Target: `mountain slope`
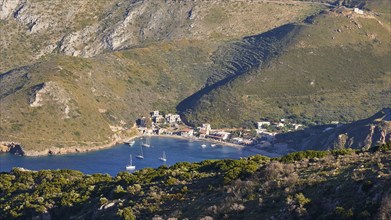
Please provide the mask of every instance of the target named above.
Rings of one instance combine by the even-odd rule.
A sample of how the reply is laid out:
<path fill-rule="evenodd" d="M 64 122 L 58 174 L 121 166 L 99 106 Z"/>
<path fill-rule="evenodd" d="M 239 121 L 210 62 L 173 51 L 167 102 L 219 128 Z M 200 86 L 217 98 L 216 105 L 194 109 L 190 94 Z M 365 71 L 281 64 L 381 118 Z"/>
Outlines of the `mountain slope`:
<path fill-rule="evenodd" d="M 118 139 L 121 131 L 132 126 L 135 119 L 155 109 L 174 112 L 177 108 L 191 125 L 210 121 L 214 127 L 231 126 L 251 126 L 262 117 L 290 117 L 296 120 L 304 118 L 317 123 L 326 123 L 332 120 L 349 121 L 367 117 L 377 110 L 390 105 L 390 42 L 387 25 L 382 16 L 371 12 L 362 16 L 353 14 L 350 9 L 339 8 L 330 10 L 320 3 L 292 2 L 170 1 L 57 1 L 11 1 L 2 0 L 1 5 L 1 56 L 5 58 L 0 60 L 0 110 L 1 114 L 0 141 L 12 141 L 20 143 L 28 150 L 59 151 L 74 145 L 76 151 L 83 147 L 107 145 Z M 55 11 L 60 11 L 58 17 L 50 19 Z M 325 9 L 319 16 L 313 14 Z"/>
<path fill-rule="evenodd" d="M 142 115 L 147 115 L 153 108 L 172 112 L 178 101 L 190 95 L 201 86 L 208 76 L 203 73 L 204 63 L 208 63 L 208 55 L 214 46 L 204 42 L 195 42 L 183 41 L 173 44 L 167 43 L 102 55 L 87 59 L 78 57 L 54 56 L 42 62 L 10 71 L 0 76 L 0 87 L 3 88 L 0 93 L 1 130 L 0 139 L 6 141 L 14 141 L 22 144 L 28 152 L 32 150 L 47 150 L 51 148 L 87 147 L 105 145 L 117 139 L 120 131 L 132 127 L 135 120 Z"/>
<path fill-rule="evenodd" d="M 91 57 L 106 52 L 120 50 L 158 41 L 168 41 L 184 39 L 221 41 L 234 39 L 263 32 L 284 24 L 302 19 L 322 7 L 316 4 L 276 3 L 249 2 L 211 1 L 174 1 L 134 0 L 130 1 L 120 0 L 113 1 L 97 0 L 72 0 L 68 1 L 54 0 L 50 1 L 24 0 L 0 0 L 0 25 L 1 33 L 0 43 L 2 47 L 0 51 L 0 72 L 33 63 L 42 56 L 60 53 L 75 56 Z"/>
<path fill-rule="evenodd" d="M 183 113 L 191 113 L 193 106 L 197 105 L 201 98 L 211 92 L 231 82 L 240 76 L 253 70 L 261 68 L 267 62 L 281 53 L 284 48 L 289 45 L 290 39 L 294 38 L 297 33 L 300 32 L 300 27 L 292 24 L 287 24 L 267 32 L 257 35 L 245 37 L 239 41 L 235 41 L 231 43 L 223 45 L 216 50 L 212 56 L 212 65 L 208 70 L 210 76 L 208 79 L 204 88 L 181 102 L 177 107 L 177 110 Z M 228 117 L 236 117 L 236 112 L 231 112 Z M 187 120 L 187 123 L 194 124 L 191 120 Z"/>
<path fill-rule="evenodd" d="M 391 90 L 391 46 L 391 40 L 388 30 L 371 15 L 357 15 L 346 9 L 338 9 L 307 19 L 307 24 L 301 24 L 301 31 L 283 50 L 281 54 L 268 62 L 260 68 L 255 67 L 235 79 L 218 88 L 203 95 L 190 105 L 187 111 L 183 111 L 188 121 L 198 124 L 208 121 L 215 127 L 244 125 L 248 126 L 264 117 L 279 118 L 291 117 L 297 119 L 306 117 L 317 123 L 328 123 L 334 120 L 345 121 L 351 121 L 366 117 L 375 113 L 378 109 L 391 106 L 390 98 Z"/>
<path fill-rule="evenodd" d="M 223 53 L 241 37 L 254 34 L 258 34 L 284 24 L 297 21 L 319 10 L 323 6 L 314 4 L 210 1 L 212 2 L 176 1 L 82 1 L 11 1 L 3 0 L 0 7 L 1 48 L 0 71 L 4 72 L 0 77 L 0 110 L 1 114 L 0 141 L 13 141 L 21 144 L 28 154 L 66 152 L 71 148 L 73 152 L 93 147 L 112 144 L 122 134 L 122 130 L 132 127 L 135 119 L 156 109 L 173 112 L 178 103 L 202 88 L 214 74 L 211 69 L 216 69 L 213 54 Z"/>

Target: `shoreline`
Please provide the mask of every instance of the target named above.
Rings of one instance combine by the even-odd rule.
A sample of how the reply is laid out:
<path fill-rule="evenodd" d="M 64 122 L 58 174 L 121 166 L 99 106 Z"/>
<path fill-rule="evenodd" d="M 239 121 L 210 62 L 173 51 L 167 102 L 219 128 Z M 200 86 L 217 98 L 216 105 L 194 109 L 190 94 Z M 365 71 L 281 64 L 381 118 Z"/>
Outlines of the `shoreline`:
<path fill-rule="evenodd" d="M 81 147 L 73 146 L 62 148 L 52 147 L 40 151 L 38 150 L 25 150 L 21 144 L 16 144 L 19 146 L 19 150 L 17 154 L 13 153 L 13 152 L 9 146 L 8 151 L 2 151 L 2 153 L 10 153 L 16 155 L 24 156 L 29 157 L 34 157 L 54 155 L 64 155 L 69 154 L 84 153 L 101 150 L 108 149 L 114 147 L 119 144 L 125 144 L 125 142 L 135 140 L 133 139 L 148 137 L 155 137 L 170 138 L 186 140 L 201 141 L 219 144 L 222 145 L 239 149 L 245 148 L 247 146 L 227 142 L 223 142 L 212 139 L 199 138 L 191 137 L 186 137 L 175 135 L 141 135 L 139 134 L 131 137 L 122 138 L 118 138 L 106 144 L 96 146 L 86 147 Z M 1 142 L 2 144 L 7 143 L 14 143 L 12 142 Z"/>
<path fill-rule="evenodd" d="M 246 147 L 246 146 L 243 145 L 226 142 L 222 142 L 212 139 L 201 138 L 189 137 L 185 137 L 177 135 L 143 135 L 139 137 L 155 137 L 172 138 L 186 140 L 201 141 L 213 143 L 230 147 L 239 148 L 237 149 L 242 149 Z"/>

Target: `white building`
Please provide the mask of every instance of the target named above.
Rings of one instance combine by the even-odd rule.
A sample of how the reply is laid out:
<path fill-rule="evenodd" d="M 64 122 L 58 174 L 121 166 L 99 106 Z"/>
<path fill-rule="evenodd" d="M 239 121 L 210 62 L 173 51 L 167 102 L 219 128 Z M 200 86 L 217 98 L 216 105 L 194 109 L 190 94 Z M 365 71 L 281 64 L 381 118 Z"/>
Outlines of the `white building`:
<path fill-rule="evenodd" d="M 153 121 L 156 123 L 160 123 L 164 121 L 164 117 L 162 115 L 158 115 L 153 117 Z"/>
<path fill-rule="evenodd" d="M 194 133 L 194 130 L 189 128 L 187 128 L 183 129 L 181 132 L 180 130 L 180 135 L 183 137 L 192 137 Z"/>
<path fill-rule="evenodd" d="M 180 115 L 176 114 L 167 114 L 165 118 L 166 118 L 167 123 L 171 123 L 170 124 L 181 122 L 181 120 Z"/>
<path fill-rule="evenodd" d="M 270 126 L 271 123 L 267 121 L 260 121 L 262 122 L 257 122 L 257 128 L 260 129 L 263 127 L 261 126 Z"/>
<path fill-rule="evenodd" d="M 209 124 L 202 124 L 202 127 L 200 129 L 200 134 L 207 135 L 209 135 L 211 130 L 211 125 Z"/>
<path fill-rule="evenodd" d="M 353 10 L 355 13 L 363 15 L 364 13 L 364 11 L 358 8 L 354 8 Z"/>
<path fill-rule="evenodd" d="M 211 130 L 211 125 L 209 124 L 202 124 L 202 129 L 209 130 Z"/>

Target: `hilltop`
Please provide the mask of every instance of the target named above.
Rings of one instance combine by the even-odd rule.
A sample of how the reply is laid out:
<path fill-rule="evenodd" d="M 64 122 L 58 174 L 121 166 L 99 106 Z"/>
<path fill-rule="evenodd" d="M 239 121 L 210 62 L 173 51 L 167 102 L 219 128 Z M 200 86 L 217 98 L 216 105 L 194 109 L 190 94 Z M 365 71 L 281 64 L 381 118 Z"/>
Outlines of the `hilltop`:
<path fill-rule="evenodd" d="M 123 171 L 114 177 L 103 174 L 85 175 L 77 171 L 65 170 L 56 170 L 28 171 L 15 167 L 10 173 L 0 173 L 0 219 L 26 218 L 79 219 L 166 219 L 170 218 L 207 219 L 389 219 L 391 204 L 391 179 L 390 142 L 388 144 L 365 151 L 342 150 L 336 151 L 307 151 L 293 153 L 280 158 L 272 159 L 258 155 L 238 160 L 209 160 L 198 163 L 181 162 L 169 167 L 162 166 L 157 169 L 144 169 L 131 174 Z"/>

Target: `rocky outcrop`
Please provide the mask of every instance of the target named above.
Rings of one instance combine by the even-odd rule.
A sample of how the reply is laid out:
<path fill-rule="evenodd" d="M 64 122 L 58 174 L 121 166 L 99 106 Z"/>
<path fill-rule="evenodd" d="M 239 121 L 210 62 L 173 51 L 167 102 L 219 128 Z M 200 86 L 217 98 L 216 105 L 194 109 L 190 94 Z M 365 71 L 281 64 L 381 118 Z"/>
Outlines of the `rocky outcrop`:
<path fill-rule="evenodd" d="M 63 118 L 70 118 L 71 116 L 75 117 L 79 114 L 73 110 L 77 108 L 74 104 L 71 104 L 70 94 L 64 89 L 55 82 L 50 81 L 45 83 L 37 85 L 32 88 L 32 93 L 30 97 L 30 107 L 39 107 L 43 106 L 45 102 L 50 101 L 54 101 L 61 110 L 63 114 Z"/>
<path fill-rule="evenodd" d="M 129 5 L 121 4 L 117 8 L 110 11 L 108 16 L 100 23 L 74 32 L 64 36 L 60 43 L 60 51 L 68 55 L 77 56 L 90 57 L 99 54 L 106 50 L 112 51 L 139 45 L 146 41 L 155 41 L 173 38 L 177 38 L 182 36 L 183 29 L 183 25 L 187 20 L 189 12 L 192 7 L 193 2 L 173 2 L 169 1 L 165 2 L 147 1 L 132 1 Z M 125 10 L 124 14 L 115 16 L 120 10 Z M 107 26 L 107 22 L 113 25 Z"/>
<path fill-rule="evenodd" d="M 11 16 L 12 15 L 14 11 L 17 7 L 20 2 L 20 0 L 1 0 L 0 3 L 0 19 L 4 20 Z"/>
<path fill-rule="evenodd" d="M 277 138 L 280 141 L 295 140 L 295 143 L 291 146 L 302 150 L 306 150 L 310 149 L 319 150 L 342 149 L 345 148 L 364 149 L 368 149 L 371 147 L 391 142 L 391 108 L 386 108 L 371 117 L 363 120 L 356 121 L 352 123 L 339 126 L 334 125 L 326 126 L 320 126 L 306 129 L 302 131 L 278 135 Z M 294 137 L 302 137 L 296 139 Z"/>
<path fill-rule="evenodd" d="M 83 29 L 64 36 L 60 43 L 60 51 L 65 54 L 73 56 L 78 56 L 89 57 L 97 54 L 101 52 L 105 49 L 105 45 L 99 42 L 94 34 L 99 31 L 99 27 L 96 25 L 90 26 Z M 91 40 L 93 45 L 88 45 Z"/>
<path fill-rule="evenodd" d="M 21 156 L 25 155 L 25 151 L 24 153 L 22 146 L 18 143 L 12 142 L 0 142 L 0 153 L 10 153 L 16 155 L 21 155 Z"/>

